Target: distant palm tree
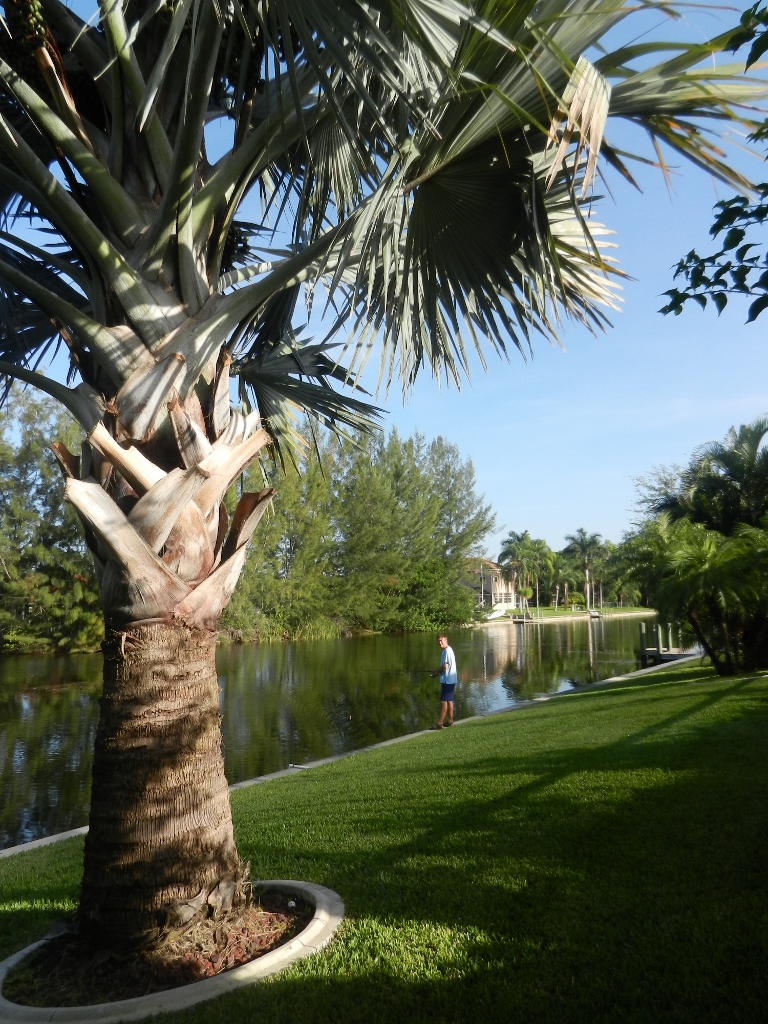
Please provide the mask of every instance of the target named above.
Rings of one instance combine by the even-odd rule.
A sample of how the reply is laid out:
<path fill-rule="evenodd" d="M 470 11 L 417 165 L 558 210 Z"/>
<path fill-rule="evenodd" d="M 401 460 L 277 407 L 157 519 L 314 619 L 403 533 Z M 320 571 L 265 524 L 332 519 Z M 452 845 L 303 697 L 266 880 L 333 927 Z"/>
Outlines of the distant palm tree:
<path fill-rule="evenodd" d="M 555 592 L 554 605 L 557 610 L 561 589 L 564 594 L 564 604 L 567 611 L 569 589 L 576 585 L 577 575 L 572 558 L 562 553 L 554 553 L 551 574 L 552 585 Z"/>
<path fill-rule="evenodd" d="M 532 538 L 528 530 L 521 533 L 510 532 L 503 542 L 499 558 L 499 562 L 508 579 L 515 578 L 519 580 L 519 591 L 531 597 L 535 588 L 537 608 L 539 604 L 539 582 L 551 567 L 553 553 L 544 540 Z"/>
<path fill-rule="evenodd" d="M 724 441 L 704 445 L 695 452 L 688 467 L 684 470 L 676 487 L 657 499 L 651 510 L 657 512 L 669 512 L 673 519 L 686 518 L 730 536 L 742 522 L 757 527 L 768 512 L 768 417 L 760 417 L 751 423 L 730 430 Z"/>
<path fill-rule="evenodd" d="M 616 545 L 609 541 L 604 541 L 596 553 L 592 568 L 593 594 L 599 592 L 599 607 L 603 608 L 603 588 L 605 583 L 613 580 L 613 556 L 616 551 Z"/>
<path fill-rule="evenodd" d="M 520 598 L 521 611 L 525 607 L 532 592 L 531 585 L 531 570 L 534 554 L 532 546 L 533 542 L 528 530 L 521 533 L 511 531 L 502 543 L 502 548 L 498 559 L 506 579 L 511 581 Z"/>
<path fill-rule="evenodd" d="M 541 579 L 545 577 L 551 572 L 554 559 L 554 553 L 549 547 L 545 541 L 541 539 L 536 539 L 531 542 L 531 569 L 536 592 L 536 601 L 537 611 L 539 608 L 539 586 Z"/>
<path fill-rule="evenodd" d="M 579 560 L 585 575 L 585 595 L 587 611 L 591 607 L 590 596 L 590 572 L 592 565 L 602 546 L 602 538 L 598 533 L 588 534 L 584 528 L 579 528 L 576 533 L 565 537 L 567 545 L 564 551 L 576 556 Z"/>
<path fill-rule="evenodd" d="M 742 526 L 735 536 L 728 536 L 685 518 L 673 521 L 668 513 L 661 513 L 627 541 L 625 557 L 661 615 L 669 620 L 685 622 L 698 643 L 703 647 L 719 675 L 731 675 L 746 669 L 764 668 L 768 662 L 768 573 L 768 530 Z"/>
<path fill-rule="evenodd" d="M 502 542 L 502 545 L 498 559 L 499 564 L 507 564 L 517 557 L 517 553 L 521 547 L 527 545 L 531 539 L 529 531 L 526 530 L 521 533 L 510 531 L 507 536 Z"/>
<path fill-rule="evenodd" d="M 521 533 L 511 531 L 503 541 L 498 561 L 505 579 L 511 583 L 513 607 L 516 605 L 516 595 L 527 588 L 527 566 L 528 550 L 531 538 L 527 530 Z M 520 596 L 522 610 L 525 597 Z"/>

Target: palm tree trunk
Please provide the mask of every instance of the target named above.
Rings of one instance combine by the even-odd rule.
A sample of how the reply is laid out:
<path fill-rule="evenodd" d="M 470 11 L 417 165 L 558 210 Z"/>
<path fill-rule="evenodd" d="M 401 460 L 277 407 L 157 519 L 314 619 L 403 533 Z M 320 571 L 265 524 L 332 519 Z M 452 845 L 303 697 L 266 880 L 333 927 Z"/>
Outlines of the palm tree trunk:
<path fill-rule="evenodd" d="M 724 665 L 714 648 L 708 641 L 697 616 L 694 612 L 689 610 L 687 616 L 689 622 L 699 642 L 705 651 L 717 673 L 722 676 L 732 674 L 729 670 L 727 665 Z"/>
<path fill-rule="evenodd" d="M 768 661 L 764 648 L 766 636 L 768 629 L 768 619 L 764 618 L 756 632 L 751 631 L 749 636 L 745 635 L 744 646 L 744 667 L 748 672 L 757 669 L 764 668 Z"/>
<path fill-rule="evenodd" d="M 727 664 L 731 674 L 735 674 L 738 666 L 734 660 L 730 635 L 729 628 L 724 616 L 719 616 L 719 622 Z"/>
<path fill-rule="evenodd" d="M 104 643 L 104 687 L 94 758 L 92 799 L 79 918 L 80 933 L 91 942 L 134 947 L 154 942 L 167 931 L 182 926 L 199 913 L 224 910 L 240 900 L 245 876 L 235 845 L 222 752 L 214 632 L 156 622 L 109 634 Z"/>

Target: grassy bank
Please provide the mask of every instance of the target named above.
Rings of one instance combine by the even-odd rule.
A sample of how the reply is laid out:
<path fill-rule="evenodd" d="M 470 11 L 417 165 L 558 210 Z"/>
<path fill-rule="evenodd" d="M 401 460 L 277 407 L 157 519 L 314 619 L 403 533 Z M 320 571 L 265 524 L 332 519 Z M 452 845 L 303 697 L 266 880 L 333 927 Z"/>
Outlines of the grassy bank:
<path fill-rule="evenodd" d="M 551 607 L 542 607 L 538 610 L 533 606 L 527 612 L 535 618 L 558 619 L 571 619 L 579 617 L 586 618 L 589 613 L 582 607 L 575 609 L 571 607 L 567 610 L 562 607 L 555 608 Z M 607 618 L 612 617 L 623 617 L 649 615 L 656 614 L 654 609 L 648 608 L 636 607 L 612 608 L 600 609 L 601 617 Z M 505 612 L 508 617 L 516 617 L 521 615 L 519 610 Z"/>
<path fill-rule="evenodd" d="M 162 1018 L 170 1022 L 289 1022 L 468 1021 L 636 1021 L 747 1022 L 762 1019 L 768 980 L 768 801 L 768 677 L 716 680 L 709 670 L 685 666 L 611 688 L 567 696 L 536 707 L 485 719 L 232 794 L 239 843 L 258 877 L 296 877 L 326 884 L 344 896 L 348 917 L 330 948 L 268 982 L 189 1012 Z M 74 841 L 0 861 L 0 952 L 3 956 L 45 931 L 55 912 L 74 907 L 82 845 Z"/>

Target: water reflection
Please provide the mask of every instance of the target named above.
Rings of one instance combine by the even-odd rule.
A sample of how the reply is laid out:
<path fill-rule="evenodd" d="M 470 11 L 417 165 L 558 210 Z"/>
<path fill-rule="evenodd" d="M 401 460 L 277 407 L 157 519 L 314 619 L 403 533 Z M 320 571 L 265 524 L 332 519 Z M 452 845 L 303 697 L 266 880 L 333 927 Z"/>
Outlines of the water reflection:
<path fill-rule="evenodd" d="M 100 656 L 90 655 L 61 658 L 11 657 L 0 660 L 0 847 L 26 842 L 44 835 L 77 827 L 87 821 L 93 744 L 97 724 L 102 665 Z"/>
<path fill-rule="evenodd" d="M 427 672 L 440 661 L 435 637 L 424 635 L 368 637 L 335 641 L 224 647 L 217 652 L 227 775 L 232 783 L 294 764 L 317 759 L 425 728 L 437 719 L 439 684 Z M 92 750 L 98 712 L 101 670 L 100 655 L 60 658 L 7 657 L 0 660 L 0 848 L 87 823 Z M 518 626 L 506 623 L 452 633 L 451 642 L 456 652 L 460 683 L 456 693 L 456 714 L 459 718 L 495 710 L 540 694 L 554 692 L 636 667 L 638 619 L 621 619 Z"/>

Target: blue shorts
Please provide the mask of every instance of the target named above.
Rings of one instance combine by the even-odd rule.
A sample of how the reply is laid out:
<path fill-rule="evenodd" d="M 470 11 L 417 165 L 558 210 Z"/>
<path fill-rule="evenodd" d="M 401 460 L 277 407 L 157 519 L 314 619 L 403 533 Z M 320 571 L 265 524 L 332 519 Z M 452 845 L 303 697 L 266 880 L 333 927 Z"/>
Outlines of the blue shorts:
<path fill-rule="evenodd" d="M 453 702 L 454 696 L 455 684 L 441 683 L 441 696 L 440 698 L 441 702 Z"/>

